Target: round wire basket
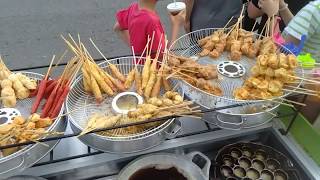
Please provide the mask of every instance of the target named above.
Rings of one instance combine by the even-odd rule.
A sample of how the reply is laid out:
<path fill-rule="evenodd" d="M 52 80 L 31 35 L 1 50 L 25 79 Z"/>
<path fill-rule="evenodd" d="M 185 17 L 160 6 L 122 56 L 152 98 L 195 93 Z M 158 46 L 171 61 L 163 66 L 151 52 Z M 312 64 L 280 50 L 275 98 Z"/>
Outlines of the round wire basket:
<path fill-rule="evenodd" d="M 97 104 L 93 96 L 84 91 L 83 82 L 83 78 L 80 74 L 76 79 L 72 85 L 71 90 L 67 98 L 66 108 L 67 112 L 72 112 L 67 116 L 72 124 L 82 131 L 87 125 L 89 119 L 92 114 L 97 113 L 102 113 L 106 115 L 110 115 L 114 114 L 112 107 L 112 101 L 114 97 L 104 95 L 104 100 L 101 104 Z M 114 141 L 125 141 L 142 138 L 153 134 L 157 132 L 162 130 L 170 125 L 175 119 L 170 119 L 165 121 L 159 125 L 148 129 L 138 133 L 130 134 L 113 134 L 111 133 L 107 135 L 91 134 L 93 136 L 97 138 Z M 102 62 L 99 65 L 103 70 L 111 74 L 111 70 L 107 67 L 109 63 L 115 64 L 119 70 L 123 75 L 127 75 L 135 66 L 133 57 L 122 57 L 120 58 L 114 59 Z M 176 86 L 177 81 L 173 80 L 169 80 L 172 87 Z M 127 91 L 130 92 L 135 92 L 135 84 Z M 143 68 L 143 65 L 137 65 L 138 71 L 141 72 Z M 164 91 L 161 87 L 160 94 L 164 94 Z M 182 92 L 178 87 L 178 92 L 183 96 Z"/>
<path fill-rule="evenodd" d="M 0 157 L 0 176 L 7 177 L 20 172 L 24 169 L 30 167 L 41 159 L 55 147 L 59 141 L 56 141 L 46 142 L 47 146 L 43 146 L 43 144 L 35 144 L 31 145 L 21 146 L 19 150 L 9 155 L 4 157 Z M 32 105 L 35 97 L 31 98 L 27 98 L 22 100 L 17 100 L 17 103 L 14 109 L 18 109 L 22 117 L 29 117 Z M 48 132 L 56 131 L 59 132 L 63 132 L 66 127 L 66 122 L 61 118 L 56 119 L 51 126 L 46 128 Z M 19 72 L 32 79 L 39 81 L 43 79 L 43 75 L 38 73 L 30 72 Z M 59 117 L 63 113 L 64 109 L 62 107 L 59 113 Z M 44 104 L 44 100 L 40 104 L 40 108 Z M 51 137 L 54 135 L 47 135 L 44 137 Z M 3 108 L 2 104 L 0 107 Z"/>
<path fill-rule="evenodd" d="M 284 92 L 283 95 L 266 100 L 238 100 L 233 97 L 233 91 L 243 85 L 245 81 L 250 75 L 250 69 L 255 63 L 255 59 L 251 59 L 243 55 L 240 60 L 235 62 L 241 64 L 244 68 L 246 73 L 241 77 L 230 77 L 224 76 L 218 73 L 218 78 L 214 80 L 211 80 L 211 83 L 221 88 L 223 95 L 221 96 L 217 96 L 206 92 L 192 85 L 185 81 L 182 81 L 181 86 L 186 95 L 200 105 L 206 108 L 212 108 L 236 104 L 244 104 L 244 106 L 239 107 L 226 110 L 221 110 L 220 112 L 231 115 L 244 115 L 253 114 L 270 110 L 279 105 L 280 104 L 273 101 L 282 102 L 281 100 L 293 92 Z M 197 55 L 203 50 L 198 44 L 198 40 L 207 37 L 217 30 L 222 30 L 222 28 L 208 28 L 191 32 L 182 36 L 172 43 L 169 49 L 172 54 L 178 55 L 191 58 L 198 62 L 199 64 L 208 65 L 208 64 L 217 65 L 224 62 L 230 62 L 229 57 L 228 59 L 229 52 L 224 52 L 220 57 L 213 59 L 207 56 L 203 57 Z M 286 54 L 293 54 L 282 45 L 277 44 L 277 51 Z M 300 66 L 296 69 L 296 73 L 303 77 L 303 70 Z M 253 105 L 258 110 L 251 112 Z M 300 86 L 302 82 L 302 79 L 295 85 Z M 255 34 L 255 38 L 260 35 Z M 229 29 L 225 30 L 229 32 Z M 266 110 L 265 107 L 269 107 Z"/>

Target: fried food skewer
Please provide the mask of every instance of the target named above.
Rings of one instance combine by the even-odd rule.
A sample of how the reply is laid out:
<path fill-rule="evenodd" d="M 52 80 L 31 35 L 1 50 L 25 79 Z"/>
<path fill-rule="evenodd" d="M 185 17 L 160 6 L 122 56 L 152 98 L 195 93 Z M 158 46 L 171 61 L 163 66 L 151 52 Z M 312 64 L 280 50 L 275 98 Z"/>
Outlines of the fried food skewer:
<path fill-rule="evenodd" d="M 151 97 L 157 97 L 159 95 L 161 87 L 163 76 L 164 67 L 165 67 L 167 60 L 168 56 L 166 52 L 165 55 L 165 56 L 163 61 L 157 75 L 157 79 L 151 92 Z M 167 47 L 168 41 L 166 38 L 165 43 L 165 50 L 163 51 L 167 52 Z"/>
<path fill-rule="evenodd" d="M 158 47 L 157 52 L 155 59 L 153 59 L 153 61 L 150 67 L 150 72 L 149 79 L 146 86 L 144 94 L 146 98 L 149 98 L 151 94 L 151 92 L 157 80 L 157 64 L 162 45 L 161 41 L 162 37 L 162 33 L 161 36 Z"/>

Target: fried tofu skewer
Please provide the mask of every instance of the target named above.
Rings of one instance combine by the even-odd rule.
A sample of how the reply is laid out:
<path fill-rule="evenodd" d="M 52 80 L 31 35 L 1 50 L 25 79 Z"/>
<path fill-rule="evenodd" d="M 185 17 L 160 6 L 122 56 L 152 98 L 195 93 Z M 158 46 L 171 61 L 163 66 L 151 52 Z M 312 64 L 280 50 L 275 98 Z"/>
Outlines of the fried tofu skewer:
<path fill-rule="evenodd" d="M 164 57 L 165 61 L 164 63 L 163 61 L 157 75 L 157 79 L 155 83 L 151 93 L 151 97 L 156 97 L 158 96 L 160 92 L 161 86 L 163 79 L 163 75 L 164 67 L 165 67 L 168 55 L 168 53 L 166 53 L 165 58 Z M 163 51 L 167 52 L 167 48 L 168 40 L 166 38 L 165 46 L 165 50 Z"/>
<path fill-rule="evenodd" d="M 135 69 L 134 67 L 135 73 L 135 77 L 134 75 L 135 81 L 135 87 L 138 94 L 142 96 L 143 95 L 142 84 L 141 73 L 138 71 L 137 64 L 139 64 L 141 60 L 144 53 L 146 52 L 150 39 L 148 39 L 147 43 L 138 61 L 138 63 L 136 63 L 135 53 L 134 50 L 133 46 L 132 48 L 132 52 L 134 57 Z"/>
<path fill-rule="evenodd" d="M 144 90 L 146 88 L 149 78 L 150 72 L 151 58 L 151 54 L 150 56 L 151 52 L 153 43 L 154 36 L 154 32 L 153 31 L 152 40 L 151 38 L 151 43 L 150 47 L 149 47 L 148 43 L 147 49 L 146 62 L 145 60 L 144 66 L 142 72 L 142 89 Z M 151 51 L 150 52 L 150 53 L 147 52 Z M 148 40 L 149 42 L 149 37 Z M 150 50 L 148 49 L 150 48 Z"/>
<path fill-rule="evenodd" d="M 157 61 L 159 57 L 162 45 L 161 43 L 162 35 L 161 35 L 156 56 L 152 63 L 150 67 L 150 73 L 148 82 L 146 86 L 144 94 L 146 98 L 149 98 L 151 94 L 151 92 L 157 80 Z"/>

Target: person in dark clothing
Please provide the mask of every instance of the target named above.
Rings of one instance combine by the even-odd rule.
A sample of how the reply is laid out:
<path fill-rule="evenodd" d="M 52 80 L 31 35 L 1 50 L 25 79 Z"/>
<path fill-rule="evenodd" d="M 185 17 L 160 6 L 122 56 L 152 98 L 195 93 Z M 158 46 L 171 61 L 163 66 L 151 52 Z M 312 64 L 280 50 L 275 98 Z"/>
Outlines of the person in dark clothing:
<path fill-rule="evenodd" d="M 242 6 L 242 0 L 185 0 L 186 6 L 185 31 L 188 32 L 197 30 L 205 28 L 220 28 L 224 27 L 231 17 L 235 17 L 233 22 L 236 22 L 241 10 Z"/>

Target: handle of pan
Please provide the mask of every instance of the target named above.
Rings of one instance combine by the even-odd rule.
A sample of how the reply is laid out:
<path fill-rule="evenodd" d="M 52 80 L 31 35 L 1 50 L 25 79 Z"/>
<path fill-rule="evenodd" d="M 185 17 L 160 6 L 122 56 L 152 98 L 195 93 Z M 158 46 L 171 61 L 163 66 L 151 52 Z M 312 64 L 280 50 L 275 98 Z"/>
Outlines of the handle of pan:
<path fill-rule="evenodd" d="M 166 139 L 167 138 L 168 139 L 172 139 L 176 137 L 180 132 L 182 128 L 182 124 L 181 123 L 178 119 L 179 118 L 175 118 L 173 122 L 173 127 L 168 129 L 169 130 L 166 130 L 164 131 Z"/>
<path fill-rule="evenodd" d="M 4 171 L 1 171 L 0 174 L 1 179 L 4 175 L 5 177 L 5 174 L 20 168 L 22 165 L 23 167 L 23 165 L 25 161 L 24 157 L 23 156 L 20 164 L 16 166 L 11 168 Z"/>
<path fill-rule="evenodd" d="M 195 151 L 186 155 L 188 159 L 198 166 L 200 168 L 204 175 L 206 179 L 209 179 L 209 176 L 211 163 L 210 159 L 205 155 L 203 153 L 196 151 Z"/>

